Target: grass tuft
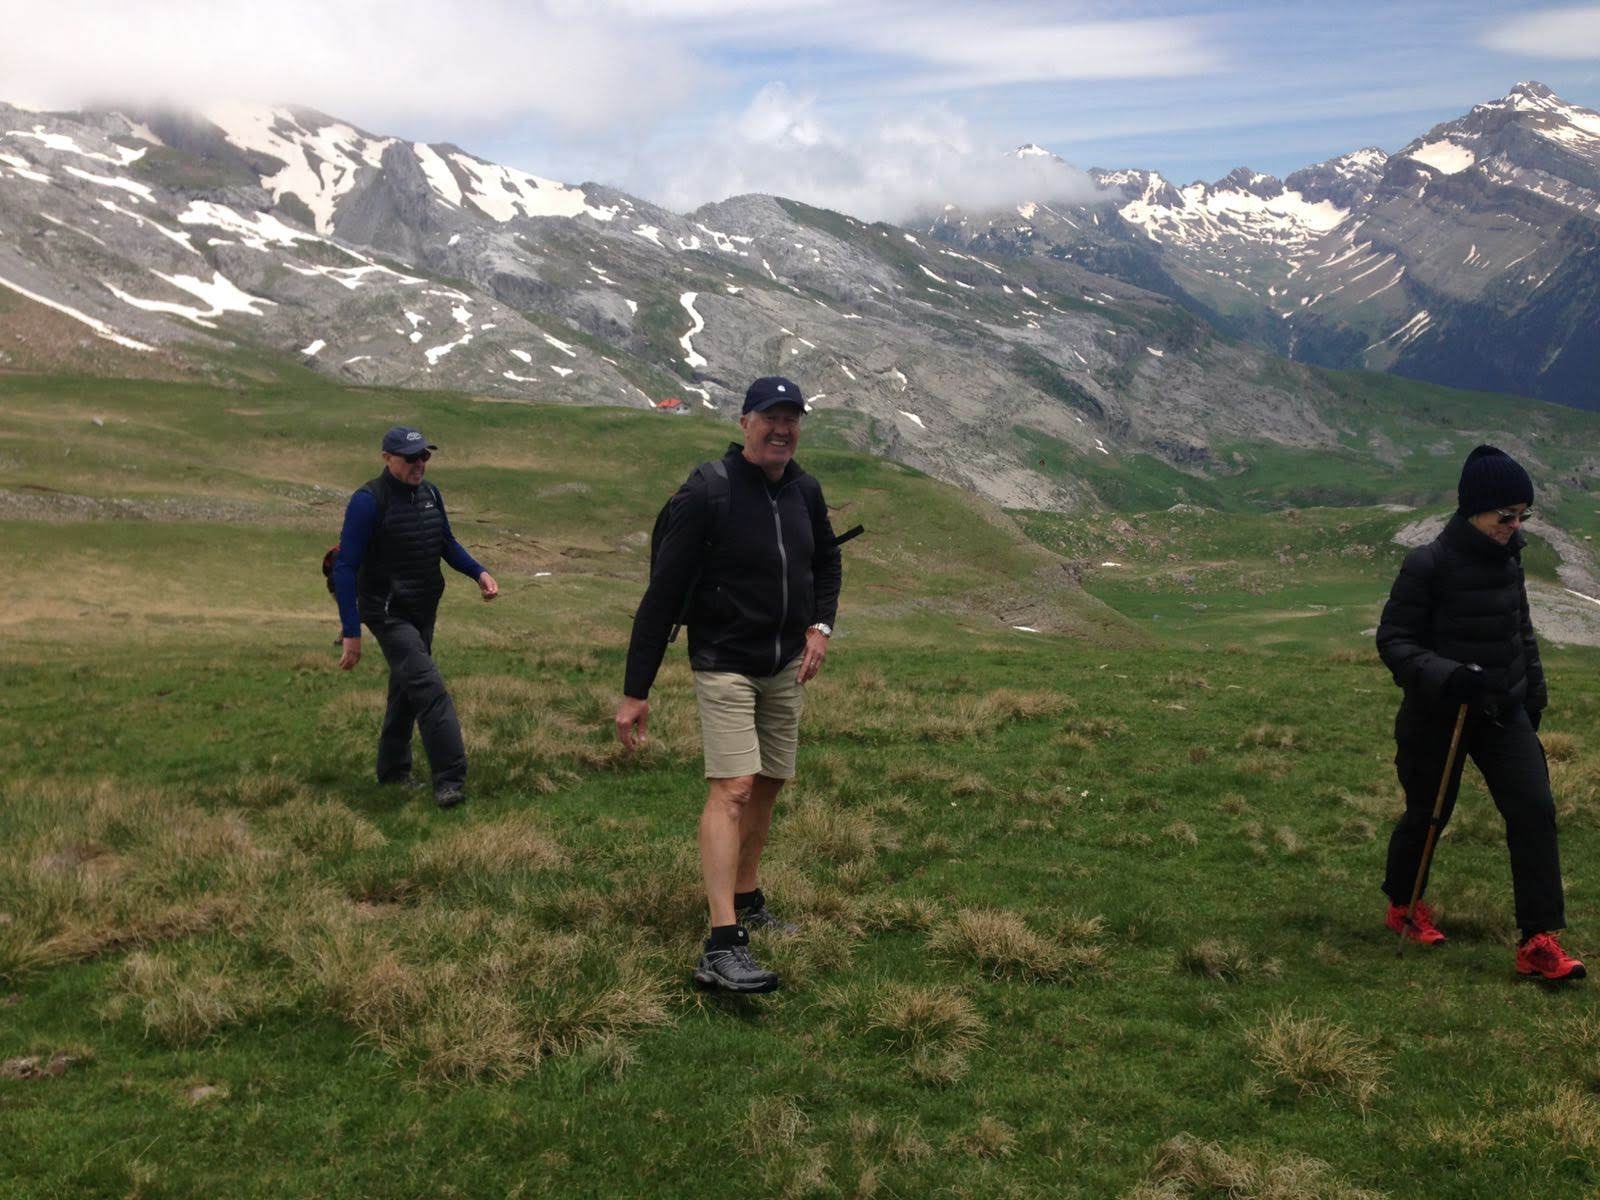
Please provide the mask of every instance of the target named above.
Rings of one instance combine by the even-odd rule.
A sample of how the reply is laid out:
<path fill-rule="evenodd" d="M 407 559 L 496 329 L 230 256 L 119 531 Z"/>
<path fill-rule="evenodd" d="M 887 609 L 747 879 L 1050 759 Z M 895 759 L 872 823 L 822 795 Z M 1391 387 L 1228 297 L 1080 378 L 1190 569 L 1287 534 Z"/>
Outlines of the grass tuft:
<path fill-rule="evenodd" d="M 1364 1111 L 1386 1087 L 1387 1070 L 1371 1042 L 1346 1025 L 1318 1016 L 1298 1016 L 1290 1006 L 1270 1014 L 1261 1025 L 1247 1033 L 1246 1038 L 1254 1062 L 1277 1084 L 1292 1086 L 1300 1096 L 1344 1095 Z"/>
<path fill-rule="evenodd" d="M 1234 940 L 1204 939 L 1180 949 L 1176 958 L 1181 969 L 1212 979 L 1236 983 L 1253 976 L 1275 978 L 1281 974 L 1281 965 L 1277 960 L 1261 957 Z"/>
<path fill-rule="evenodd" d="M 1062 944 L 1030 929 L 1019 915 L 1004 909 L 963 909 L 932 929 L 928 936 L 928 948 L 935 954 L 954 961 L 971 961 L 992 978 L 1045 982 L 1072 982 L 1105 968 L 1104 947 L 1088 940 Z"/>
<path fill-rule="evenodd" d="M 1380 1194 L 1352 1186 L 1336 1176 L 1327 1162 L 1296 1154 L 1273 1155 L 1229 1152 L 1216 1142 L 1203 1141 L 1185 1133 L 1170 1139 L 1160 1147 L 1145 1179 L 1126 1195 L 1125 1200 L 1239 1200 L 1382 1200 Z"/>
<path fill-rule="evenodd" d="M 882 986 L 868 1010 L 867 1030 L 883 1033 L 891 1049 L 910 1051 L 932 1046 L 961 1051 L 970 1049 L 980 1044 L 988 1026 L 968 996 L 955 989 L 936 985 L 923 987 L 894 983 Z"/>

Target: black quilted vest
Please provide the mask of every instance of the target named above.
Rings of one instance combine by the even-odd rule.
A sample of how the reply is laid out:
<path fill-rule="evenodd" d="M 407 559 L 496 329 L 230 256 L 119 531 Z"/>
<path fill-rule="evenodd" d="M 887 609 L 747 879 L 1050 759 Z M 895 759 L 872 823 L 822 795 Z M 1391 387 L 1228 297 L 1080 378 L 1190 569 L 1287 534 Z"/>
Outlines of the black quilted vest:
<path fill-rule="evenodd" d="M 387 471 L 364 486 L 380 500 L 380 511 L 384 514 L 369 546 L 358 575 L 358 598 L 364 622 L 383 614 L 401 617 L 422 624 L 432 623 L 445 584 L 439 563 L 445 547 L 445 518 L 438 490 L 426 482 L 414 487 L 399 482 Z"/>

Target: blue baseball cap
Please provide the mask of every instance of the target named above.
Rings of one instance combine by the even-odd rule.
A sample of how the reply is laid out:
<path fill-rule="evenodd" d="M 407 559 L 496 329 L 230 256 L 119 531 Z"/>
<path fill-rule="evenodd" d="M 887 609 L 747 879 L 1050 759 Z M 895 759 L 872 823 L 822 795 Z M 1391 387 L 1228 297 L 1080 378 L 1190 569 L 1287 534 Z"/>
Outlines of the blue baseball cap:
<path fill-rule="evenodd" d="M 387 453 L 406 455 L 417 453 L 425 449 L 430 451 L 438 449 L 436 445 L 429 443 L 420 431 L 410 427 L 396 426 L 389 429 L 385 434 L 382 441 L 382 450 Z"/>
<path fill-rule="evenodd" d="M 789 379 L 779 376 L 757 378 L 747 389 L 741 413 L 763 412 L 782 404 L 790 404 L 804 411 L 804 401 L 800 388 Z"/>

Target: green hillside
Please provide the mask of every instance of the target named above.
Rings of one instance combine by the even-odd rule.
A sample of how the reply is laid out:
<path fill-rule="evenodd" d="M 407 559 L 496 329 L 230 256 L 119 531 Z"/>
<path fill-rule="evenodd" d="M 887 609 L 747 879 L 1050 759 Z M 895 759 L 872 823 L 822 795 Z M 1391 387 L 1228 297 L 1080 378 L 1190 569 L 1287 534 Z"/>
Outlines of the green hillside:
<path fill-rule="evenodd" d="M 1480 786 L 1468 783 L 1433 879 L 1449 946 L 1396 959 L 1377 886 L 1386 827 L 1397 808 L 1390 736 L 1396 694 L 1367 637 L 1399 553 L 1380 471 L 1341 508 L 1283 508 L 1300 469 L 1218 476 L 1207 512 L 1142 502 L 1071 514 L 1003 513 L 914 471 L 845 450 L 851 428 L 808 425 L 799 458 L 823 481 L 838 524 L 868 527 L 848 548 L 839 633 L 808 699 L 798 782 L 781 800 L 764 887 L 803 932 L 757 947 L 786 977 L 776 995 L 742 1003 L 695 993 L 687 977 L 703 927 L 693 836 L 703 786 L 689 674 L 676 647 L 653 700 L 651 749 L 629 760 L 608 728 L 656 508 L 695 462 L 720 452 L 737 429 L 697 415 L 503 404 L 457 395 L 348 390 L 311 379 L 251 387 L 0 376 L 0 535 L 8 554 L 0 708 L 0 1174 L 15 1197 L 812 1196 L 1443 1197 L 1591 1194 L 1600 1182 L 1600 991 L 1515 983 L 1503 829 Z M 368 782 L 385 677 L 375 653 L 349 676 L 334 670 L 335 613 L 317 568 L 351 489 L 377 470 L 376 437 L 396 420 L 419 424 L 443 449 L 431 465 L 458 534 L 502 581 L 493 606 L 453 579 L 437 639 L 472 754 L 469 804 L 449 812 Z M 1560 806 L 1572 947 L 1595 960 L 1600 909 L 1600 652 L 1550 647 L 1547 745 Z M 1574 513 L 1589 498 L 1574 441 L 1557 482 Z M 1434 482 L 1473 432 L 1449 427 L 1412 446 L 1448 440 Z"/>

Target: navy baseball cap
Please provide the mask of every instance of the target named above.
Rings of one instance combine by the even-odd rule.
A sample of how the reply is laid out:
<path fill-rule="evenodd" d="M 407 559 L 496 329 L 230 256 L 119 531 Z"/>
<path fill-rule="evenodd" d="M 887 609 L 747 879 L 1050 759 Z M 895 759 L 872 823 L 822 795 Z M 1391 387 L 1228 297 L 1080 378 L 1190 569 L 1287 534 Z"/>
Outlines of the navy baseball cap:
<path fill-rule="evenodd" d="M 763 412 L 782 404 L 790 404 L 804 411 L 804 401 L 799 387 L 789 379 L 779 376 L 757 378 L 747 389 L 741 413 Z"/>
<path fill-rule="evenodd" d="M 406 455 L 417 453 L 425 449 L 431 451 L 439 448 L 435 445 L 427 442 L 424 436 L 418 429 L 402 426 L 396 426 L 389 429 L 385 434 L 382 441 L 382 450 L 387 453 Z"/>

